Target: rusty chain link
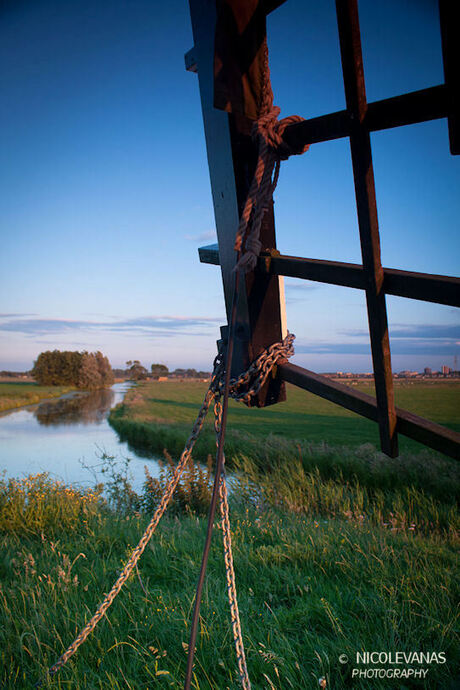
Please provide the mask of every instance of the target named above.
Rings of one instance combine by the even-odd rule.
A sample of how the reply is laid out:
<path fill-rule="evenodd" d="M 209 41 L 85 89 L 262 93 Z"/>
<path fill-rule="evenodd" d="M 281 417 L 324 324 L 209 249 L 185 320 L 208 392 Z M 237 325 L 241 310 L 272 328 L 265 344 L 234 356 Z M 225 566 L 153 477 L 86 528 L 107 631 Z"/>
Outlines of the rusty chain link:
<path fill-rule="evenodd" d="M 238 605 L 236 587 L 231 536 L 231 531 L 226 476 L 224 463 L 219 484 L 219 491 L 221 522 L 223 537 L 224 557 L 231 622 L 236 654 L 238 669 L 241 683 L 243 690 L 251 690 L 251 686 L 248 673 Z M 221 424 L 222 406 L 218 397 L 214 405 L 215 420 L 214 425 L 217 439 L 219 433 Z"/>
<path fill-rule="evenodd" d="M 245 373 L 244 373 L 237 379 L 231 379 L 230 384 L 230 394 L 233 399 L 249 403 L 251 397 L 256 396 L 264 384 L 275 365 L 285 361 L 294 354 L 294 350 L 293 343 L 296 336 L 289 332 L 282 342 L 275 343 L 261 353 L 252 363 Z"/>

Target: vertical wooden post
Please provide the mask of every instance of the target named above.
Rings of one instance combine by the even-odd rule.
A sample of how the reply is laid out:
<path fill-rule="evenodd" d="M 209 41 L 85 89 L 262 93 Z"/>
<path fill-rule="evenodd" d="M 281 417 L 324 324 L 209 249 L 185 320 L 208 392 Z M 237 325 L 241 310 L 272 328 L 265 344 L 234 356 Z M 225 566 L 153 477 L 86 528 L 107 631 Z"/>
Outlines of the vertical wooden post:
<path fill-rule="evenodd" d="M 256 164 L 257 154 L 251 138 L 252 121 L 239 115 L 231 115 L 213 108 L 214 64 L 214 41 L 216 18 L 215 0 L 189 0 L 194 40 L 193 54 L 197 67 L 210 175 L 227 317 L 229 321 L 232 298 L 236 254 L 233 248 L 240 215 L 245 202 Z M 247 275 L 240 283 L 232 372 L 232 376 L 240 375 L 265 348 L 283 338 L 284 306 L 281 302 L 280 277 L 256 272 Z M 277 375 L 267 382 L 254 404 L 262 407 L 285 399 L 285 385 Z M 261 233 L 262 248 L 270 250 L 276 247 L 273 208 L 266 213 Z"/>
<path fill-rule="evenodd" d="M 460 155 L 460 89 L 459 70 L 458 66 L 460 61 L 459 34 L 460 6 L 452 0 L 439 0 L 440 22 L 445 82 L 448 94 L 448 119 L 450 150 L 452 155 Z"/>
<path fill-rule="evenodd" d="M 357 4 L 357 0 L 336 0 L 337 17 L 346 100 L 348 112 L 351 119 L 350 128 L 350 141 L 359 227 L 363 267 L 366 278 L 366 297 L 374 372 L 381 446 L 383 451 L 391 457 L 398 456 L 398 445 L 396 429 L 397 419 L 395 409 L 387 315 L 383 283 L 384 275 L 381 263 L 379 230 L 377 212 L 370 135 L 364 122 L 367 111 L 367 106 Z"/>

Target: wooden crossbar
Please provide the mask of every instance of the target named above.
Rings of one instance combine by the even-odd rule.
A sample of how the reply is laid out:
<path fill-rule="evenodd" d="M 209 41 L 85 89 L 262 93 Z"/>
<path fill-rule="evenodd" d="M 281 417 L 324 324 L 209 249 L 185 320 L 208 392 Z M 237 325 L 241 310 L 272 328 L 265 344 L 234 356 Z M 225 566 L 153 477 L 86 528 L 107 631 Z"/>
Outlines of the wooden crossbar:
<path fill-rule="evenodd" d="M 369 419 L 378 422 L 378 409 L 376 399 L 370 395 L 354 390 L 347 386 L 293 364 L 287 363 L 278 366 L 280 375 L 285 381 L 304 389 Z M 452 430 L 418 416 L 400 408 L 395 408 L 396 412 L 398 432 L 435 450 L 439 451 L 456 459 L 460 459 L 460 434 Z"/>
<path fill-rule="evenodd" d="M 303 279 L 340 286 L 358 289 L 365 289 L 365 275 L 362 265 L 356 264 L 290 256 L 286 255 L 263 253 L 259 259 L 257 269 L 261 272 Z M 384 276 L 383 287 L 385 294 L 451 306 L 460 307 L 460 278 L 448 276 L 407 271 L 383 267 Z M 219 265 L 219 252 L 217 243 L 199 248 L 199 256 L 201 263 Z"/>
<path fill-rule="evenodd" d="M 448 117 L 448 94 L 446 86 L 442 84 L 406 94 L 369 103 L 362 124 L 368 132 L 372 132 Z M 298 147 L 303 145 L 322 142 L 350 136 L 352 121 L 348 110 L 342 110 L 293 124 L 286 128 L 282 138 L 291 146 Z"/>
<path fill-rule="evenodd" d="M 361 265 L 285 256 L 265 254 L 259 258 L 257 271 L 270 273 L 358 289 L 365 289 L 365 275 Z M 347 386 L 333 381 L 329 378 L 292 364 L 283 364 L 278 367 L 279 374 L 283 380 L 304 389 L 369 419 L 377 422 L 377 402 L 375 398 L 367 394 L 351 389 Z M 387 294 L 460 307 L 460 279 L 448 277 L 384 268 L 384 290 Z M 397 432 L 455 458 L 460 458 L 460 434 L 402 409 L 395 407 Z M 200 262 L 219 266 L 219 252 L 217 243 L 199 248 Z"/>

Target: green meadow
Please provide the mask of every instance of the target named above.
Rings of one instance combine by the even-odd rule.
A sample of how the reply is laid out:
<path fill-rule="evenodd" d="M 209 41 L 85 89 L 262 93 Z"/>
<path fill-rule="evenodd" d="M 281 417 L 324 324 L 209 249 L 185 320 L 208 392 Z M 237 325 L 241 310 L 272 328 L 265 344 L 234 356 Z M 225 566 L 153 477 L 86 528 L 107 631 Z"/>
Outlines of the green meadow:
<path fill-rule="evenodd" d="M 287 402 L 261 411 L 230 404 L 227 458 L 231 476 L 230 502 L 235 570 L 249 675 L 254 690 L 316 689 L 322 681 L 333 690 L 456 689 L 460 675 L 460 645 L 458 621 L 460 595 L 458 559 L 460 473 L 458 463 L 412 443 L 404 447 L 400 458 L 392 461 L 378 451 L 374 425 L 301 391 L 289 388 Z M 158 479 L 147 474 L 143 488 L 136 492 L 129 482 L 129 463 L 120 467 L 107 456 L 106 484 L 87 489 L 63 485 L 44 475 L 0 480 L 0 687 L 29 688 L 39 681 L 45 688 L 183 688 L 191 616 L 210 499 L 215 441 L 210 421 L 194 456 L 173 495 L 172 502 L 134 572 L 94 632 L 59 673 L 51 678 L 46 673 L 94 613 L 138 542 L 163 493 L 201 402 L 206 384 L 165 382 L 135 385 L 111 415 L 112 426 L 139 451 L 159 454 L 167 447 Z M 216 521 L 197 637 L 194 690 L 233 690 L 239 686 L 227 601 L 220 521 Z M 397 387 L 397 404 L 458 429 L 458 386 L 417 386 Z M 396 665 L 412 673 L 399 678 L 359 677 L 353 672 L 373 668 L 396 669 L 391 663 L 358 664 L 356 653 L 441 653 L 445 661 Z"/>
<path fill-rule="evenodd" d="M 332 445 L 345 445 L 355 447 L 364 443 L 378 444 L 378 431 L 374 423 L 303 390 L 287 384 L 287 401 L 262 409 L 249 409 L 241 403 L 230 401 L 228 423 L 229 429 L 264 437 L 269 434 L 291 439 L 304 439 L 313 443 L 326 442 Z M 160 425 L 189 428 L 193 421 L 206 389 L 206 384 L 197 382 L 170 382 L 141 383 L 127 393 L 120 411 L 112 418 L 124 418 L 134 422 L 145 422 Z M 397 406 L 441 424 L 460 431 L 460 382 L 444 383 L 416 381 L 395 384 L 395 396 Z M 372 383 L 361 382 L 352 388 L 373 395 L 374 391 Z M 400 437 L 402 449 L 422 449 L 418 443 Z"/>
<path fill-rule="evenodd" d="M 39 385 L 33 382 L 17 382 L 13 383 L 5 382 L 0 382 L 0 412 L 7 410 L 38 403 L 41 400 L 51 398 L 58 397 L 74 389 L 68 386 L 45 386 Z"/>
<path fill-rule="evenodd" d="M 275 468 L 289 466 L 293 459 L 299 459 L 305 471 L 319 470 L 322 477 L 357 481 L 370 487 L 389 488 L 404 485 L 414 485 L 438 496 L 455 495 L 459 474 L 459 464 L 400 435 L 400 458 L 390 459 L 379 451 L 378 431 L 375 423 L 295 387 L 287 386 L 287 401 L 264 409 L 249 408 L 230 399 L 226 440 L 226 460 L 228 468 L 250 467 L 265 474 Z M 161 455 L 164 448 L 175 457 L 179 456 L 187 438 L 206 389 L 206 383 L 186 382 L 151 382 L 134 386 L 126 395 L 123 403 L 112 410 L 109 420 L 121 437 L 140 453 Z M 398 406 L 456 430 L 460 430 L 460 383 L 434 383 L 416 382 L 395 385 L 396 402 Z M 205 463 L 208 454 L 215 453 L 215 437 L 210 414 L 194 451 L 195 459 Z M 362 383 L 355 387 L 372 395 L 373 389 L 370 383 Z"/>

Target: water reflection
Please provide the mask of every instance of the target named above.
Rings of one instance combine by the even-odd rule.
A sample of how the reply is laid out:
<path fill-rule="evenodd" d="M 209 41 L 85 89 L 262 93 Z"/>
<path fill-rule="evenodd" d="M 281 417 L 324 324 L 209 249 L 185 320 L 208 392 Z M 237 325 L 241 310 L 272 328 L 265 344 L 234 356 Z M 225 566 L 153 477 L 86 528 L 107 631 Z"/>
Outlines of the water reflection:
<path fill-rule="evenodd" d="M 53 427 L 66 425 L 83 424 L 99 424 L 106 419 L 108 413 L 114 401 L 115 394 L 112 389 L 102 389 L 91 393 L 75 394 L 71 394 L 54 401 L 47 401 L 39 404 L 34 411 L 34 415 L 40 425 Z"/>
<path fill-rule="evenodd" d="M 77 483 L 86 486 L 93 484 L 94 479 L 82 465 L 92 466 L 100 461 L 101 451 L 123 463 L 125 458 L 130 458 L 130 471 L 133 477 L 133 484 L 136 490 L 141 490 L 145 478 L 144 465 L 148 465 L 153 476 L 158 476 L 158 466 L 155 460 L 142 458 L 128 448 L 126 442 L 121 442 L 117 434 L 107 422 L 109 407 L 122 401 L 131 383 L 117 383 L 109 390 L 104 390 L 89 394 L 70 394 L 61 399 L 42 403 L 37 407 L 29 407 L 11 411 L 5 415 L 0 416 L 0 471 L 5 470 L 8 476 L 21 477 L 39 472 L 48 472 L 51 477 L 69 483 Z M 106 481 L 106 474 L 101 474 L 96 481 Z"/>

